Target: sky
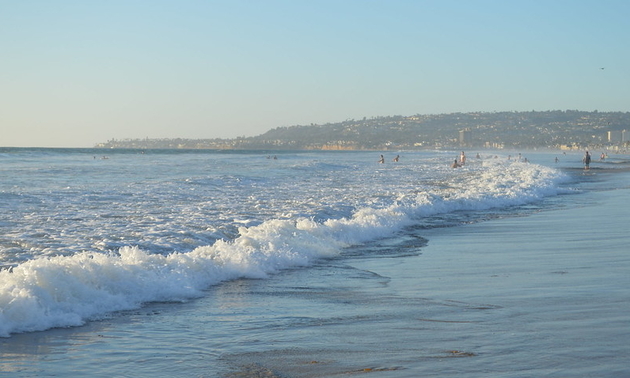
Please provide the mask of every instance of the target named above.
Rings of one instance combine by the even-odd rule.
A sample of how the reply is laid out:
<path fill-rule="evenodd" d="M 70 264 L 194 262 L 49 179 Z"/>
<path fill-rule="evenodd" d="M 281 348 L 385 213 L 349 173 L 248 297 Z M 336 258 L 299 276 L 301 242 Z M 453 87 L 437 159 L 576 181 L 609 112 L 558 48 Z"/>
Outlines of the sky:
<path fill-rule="evenodd" d="M 469 112 L 571 110 L 630 111 L 630 0 L 176 0 L 0 0 L 0 147 L 89 147 L 113 139 L 140 138 L 230 138 L 259 135 L 275 127 L 316 124 L 383 116 Z"/>

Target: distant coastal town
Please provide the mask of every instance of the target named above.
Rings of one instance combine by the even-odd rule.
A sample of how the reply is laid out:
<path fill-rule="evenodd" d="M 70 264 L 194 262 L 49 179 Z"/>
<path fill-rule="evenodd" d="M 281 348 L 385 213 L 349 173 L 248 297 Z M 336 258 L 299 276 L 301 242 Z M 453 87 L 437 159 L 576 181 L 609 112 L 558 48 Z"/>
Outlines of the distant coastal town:
<path fill-rule="evenodd" d="M 604 149 L 611 151 L 624 151 L 629 149 L 630 112 L 608 112 L 568 110 L 556 111 L 506 112 L 476 112 L 427 115 L 368 117 L 359 120 L 351 119 L 336 123 L 301 125 L 274 128 L 258 136 L 229 139 L 190 139 L 176 138 L 112 139 L 94 146 L 100 148 L 155 149 L 227 149 L 260 150 L 399 150 L 422 149 L 476 148 L 499 149 L 550 148 L 565 150 Z"/>

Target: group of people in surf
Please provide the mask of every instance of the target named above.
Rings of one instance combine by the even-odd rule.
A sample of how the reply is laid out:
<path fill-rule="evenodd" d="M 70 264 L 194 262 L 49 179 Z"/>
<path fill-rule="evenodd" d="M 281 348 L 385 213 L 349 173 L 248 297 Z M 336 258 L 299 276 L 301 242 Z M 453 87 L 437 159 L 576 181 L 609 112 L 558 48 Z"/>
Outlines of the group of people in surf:
<path fill-rule="evenodd" d="M 464 151 L 461 151 L 459 158 L 459 161 L 456 157 L 451 165 L 452 168 L 456 168 L 463 167 L 466 163 L 466 156 Z M 590 169 L 591 155 L 587 150 L 582 160 L 584 164 L 586 170 Z M 385 163 L 385 157 L 381 153 L 379 161 L 380 165 Z M 397 155 L 393 160 L 394 162 L 398 162 L 401 156 Z M 599 160 L 603 160 L 607 157 L 603 152 Z M 518 161 L 521 161 L 522 156 L 519 152 L 518 157 Z M 512 155 L 508 155 L 508 160 L 511 160 Z M 525 162 L 529 162 L 527 158 L 524 158 L 523 161 Z M 556 156 L 555 160 L 556 164 L 559 160 Z M 477 154 L 476 158 L 481 158 L 479 154 Z"/>
<path fill-rule="evenodd" d="M 590 168 L 590 164 L 592 159 L 592 157 L 588 150 L 586 150 L 583 158 L 582 161 L 584 165 L 584 169 L 587 170 L 591 169 Z M 607 157 L 607 156 L 603 151 L 600 156 L 600 161 L 604 161 Z"/>
<path fill-rule="evenodd" d="M 383 156 L 381 153 L 379 161 L 380 164 L 384 164 L 385 162 L 384 154 Z M 398 156 L 397 154 L 396 156 L 393 160 L 393 162 L 398 162 L 400 158 L 399 154 Z"/>
<path fill-rule="evenodd" d="M 585 170 L 589 170 L 590 169 L 590 165 L 592 158 L 592 157 L 588 150 L 587 150 L 582 160 L 584 167 Z M 608 155 L 604 152 L 602 152 L 600 156 L 600 161 L 603 161 L 608 158 Z"/>
<path fill-rule="evenodd" d="M 453 163 L 451 166 L 452 168 L 456 168 L 464 166 L 466 162 L 466 156 L 464 151 L 461 151 L 461 153 L 459 157 L 459 162 L 457 158 L 455 158 Z M 479 157 L 481 156 L 477 155 L 478 158 L 481 158 Z"/>

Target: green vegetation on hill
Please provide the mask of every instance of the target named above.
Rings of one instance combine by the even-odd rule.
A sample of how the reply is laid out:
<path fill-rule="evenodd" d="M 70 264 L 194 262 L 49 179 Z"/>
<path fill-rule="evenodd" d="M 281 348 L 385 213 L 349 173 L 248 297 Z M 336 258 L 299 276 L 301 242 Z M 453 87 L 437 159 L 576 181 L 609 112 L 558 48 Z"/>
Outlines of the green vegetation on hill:
<path fill-rule="evenodd" d="M 607 112 L 567 110 L 568 111 L 494 112 L 454 113 L 448 114 L 375 117 L 318 125 L 278 127 L 258 136 L 232 139 L 139 139 L 111 140 L 96 146 L 108 148 L 219 148 L 242 149 L 395 149 L 468 147 L 487 148 L 580 148 L 588 146 L 621 146 L 628 138 L 625 130 L 630 130 L 630 112 Z"/>

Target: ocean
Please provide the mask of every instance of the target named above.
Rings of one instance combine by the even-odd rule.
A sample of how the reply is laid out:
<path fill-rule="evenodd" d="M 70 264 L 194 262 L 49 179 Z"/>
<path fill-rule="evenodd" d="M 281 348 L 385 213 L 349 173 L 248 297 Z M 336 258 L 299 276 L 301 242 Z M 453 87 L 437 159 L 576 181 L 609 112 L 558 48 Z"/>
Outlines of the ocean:
<path fill-rule="evenodd" d="M 588 172 L 582 168 L 582 152 L 534 151 L 468 151 L 464 167 L 450 167 L 461 151 L 393 151 L 381 152 L 48 149 L 0 147 L 0 377 L 326 377 L 364 375 L 383 377 L 454 376 L 479 377 L 630 377 L 628 338 L 630 334 L 630 265 L 627 206 L 630 190 L 630 155 L 610 154 L 605 160 L 594 159 Z"/>

